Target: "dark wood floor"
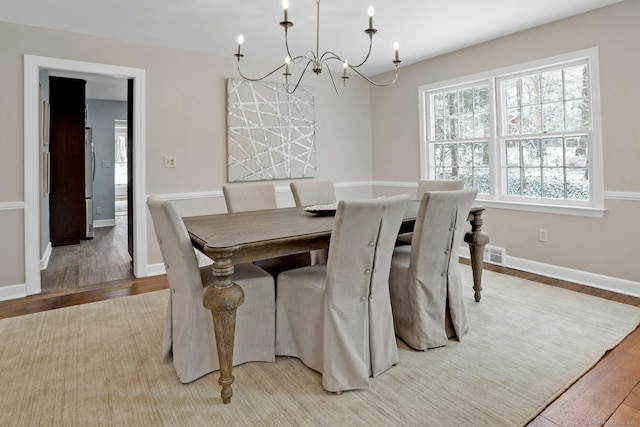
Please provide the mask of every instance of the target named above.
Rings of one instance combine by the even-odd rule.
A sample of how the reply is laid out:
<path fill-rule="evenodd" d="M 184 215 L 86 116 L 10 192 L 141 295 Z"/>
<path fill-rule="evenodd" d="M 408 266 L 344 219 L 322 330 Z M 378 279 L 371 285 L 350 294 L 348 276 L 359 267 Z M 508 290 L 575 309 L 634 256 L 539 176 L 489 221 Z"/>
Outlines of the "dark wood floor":
<path fill-rule="evenodd" d="M 606 426 L 640 425 L 640 329 L 637 329 L 614 349 L 610 351 L 589 371 L 560 396 L 530 423 L 528 427 Z M 166 275 L 140 279 L 134 278 L 119 278 L 98 283 L 99 271 L 93 278 L 89 270 L 83 270 L 70 256 L 65 262 L 61 262 L 56 273 L 52 274 L 46 292 L 20 299 L 0 302 L 0 318 L 4 318 L 147 292 L 168 288 Z M 507 268 L 485 264 L 485 269 L 524 278 L 530 280 L 640 307 L 640 298 L 631 297 Z M 108 269 L 107 258 L 121 266 L 123 256 L 119 255 L 111 257 L 105 255 L 109 250 L 100 245 L 99 253 L 103 255 L 102 260 L 93 262 L 101 269 Z"/>

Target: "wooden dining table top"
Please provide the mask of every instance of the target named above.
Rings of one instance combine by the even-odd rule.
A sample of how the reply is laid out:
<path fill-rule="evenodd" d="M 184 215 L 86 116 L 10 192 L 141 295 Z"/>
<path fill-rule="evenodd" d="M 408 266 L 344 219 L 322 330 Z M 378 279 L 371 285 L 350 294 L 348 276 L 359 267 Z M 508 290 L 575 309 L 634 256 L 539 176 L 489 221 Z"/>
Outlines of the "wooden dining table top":
<path fill-rule="evenodd" d="M 261 248 L 266 249 L 276 250 L 281 256 L 285 252 L 298 252 L 291 246 L 298 242 L 305 242 L 300 248 L 300 252 L 307 250 L 318 249 L 328 246 L 328 239 L 331 234 L 334 219 L 334 215 L 319 215 L 307 212 L 301 207 L 292 207 L 274 209 L 184 217 L 183 220 L 190 235 L 193 245 L 207 255 L 212 255 L 217 252 L 245 252 Z M 417 214 L 419 205 L 419 201 L 409 201 L 401 228 L 401 232 L 412 231 Z M 263 257 L 256 253 L 253 260 L 276 256 L 272 253 L 264 253 Z M 287 245 L 287 250 L 277 251 L 280 245 Z"/>

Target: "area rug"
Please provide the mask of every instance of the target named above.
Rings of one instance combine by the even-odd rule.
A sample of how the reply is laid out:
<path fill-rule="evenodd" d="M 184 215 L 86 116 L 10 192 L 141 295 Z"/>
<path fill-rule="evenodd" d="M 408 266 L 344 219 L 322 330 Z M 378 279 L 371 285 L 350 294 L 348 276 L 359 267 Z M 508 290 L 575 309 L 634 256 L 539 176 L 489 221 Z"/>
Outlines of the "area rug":
<path fill-rule="evenodd" d="M 275 363 L 248 363 L 233 369 L 236 380 L 232 402 L 224 406 L 219 395 L 216 372 L 187 385 L 180 384 L 171 364 L 161 361 L 161 333 L 168 294 L 166 290 L 0 320 L 0 426 L 194 426 L 217 425 L 262 426 L 367 426 L 390 425 L 415 426 L 515 426 L 524 425 L 635 328 L 640 321 L 638 308 L 485 270 L 481 303 L 474 303 L 470 268 L 461 264 L 470 329 L 460 342 L 453 341 L 446 347 L 417 353 L 399 341 L 400 363 L 372 381 L 369 389 L 336 395 L 323 391 L 320 374 L 305 367 L 298 359 L 279 357 Z"/>

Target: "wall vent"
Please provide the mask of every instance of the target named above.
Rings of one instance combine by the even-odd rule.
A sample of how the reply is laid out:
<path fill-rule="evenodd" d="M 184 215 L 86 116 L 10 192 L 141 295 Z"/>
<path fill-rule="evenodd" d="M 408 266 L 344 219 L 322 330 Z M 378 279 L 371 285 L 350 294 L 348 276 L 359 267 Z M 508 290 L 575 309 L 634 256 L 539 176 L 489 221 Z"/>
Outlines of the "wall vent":
<path fill-rule="evenodd" d="M 505 252 L 504 248 L 486 245 L 484 251 L 483 261 L 489 263 L 504 266 Z"/>

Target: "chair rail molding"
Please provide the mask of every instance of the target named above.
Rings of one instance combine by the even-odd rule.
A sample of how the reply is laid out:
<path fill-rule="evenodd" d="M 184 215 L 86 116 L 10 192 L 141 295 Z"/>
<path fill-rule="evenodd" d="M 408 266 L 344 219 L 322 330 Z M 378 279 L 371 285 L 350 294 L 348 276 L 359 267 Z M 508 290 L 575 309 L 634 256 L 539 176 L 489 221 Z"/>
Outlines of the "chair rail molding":
<path fill-rule="evenodd" d="M 13 202 L 0 202 L 0 211 L 4 211 L 21 210 L 25 209 L 25 202 L 21 201 L 17 201 Z"/>
<path fill-rule="evenodd" d="M 604 199 L 619 200 L 636 201 L 640 201 L 640 192 L 635 192 L 613 191 L 604 191 Z"/>

